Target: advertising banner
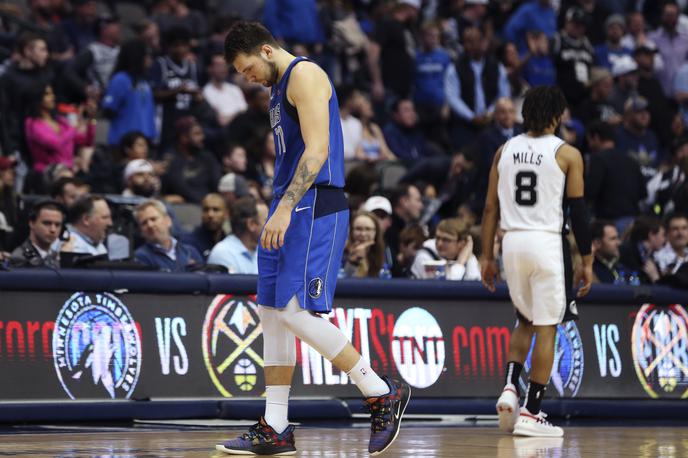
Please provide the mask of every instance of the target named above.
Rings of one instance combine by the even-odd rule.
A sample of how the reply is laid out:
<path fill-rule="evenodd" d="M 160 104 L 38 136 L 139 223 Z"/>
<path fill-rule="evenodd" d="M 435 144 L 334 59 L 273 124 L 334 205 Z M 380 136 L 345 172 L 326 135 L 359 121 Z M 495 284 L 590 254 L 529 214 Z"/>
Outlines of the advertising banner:
<path fill-rule="evenodd" d="M 263 337 L 254 296 L 175 295 L 4 291 L 0 303 L 0 400 L 193 398 L 262 396 L 264 388 L 262 349 Z M 413 386 L 416 397 L 493 397 L 501 390 L 515 316 L 509 303 L 502 301 L 338 298 L 332 312 L 326 317 L 342 330 L 377 372 L 403 379 Z M 688 314 L 683 305 L 585 304 L 579 305 L 580 321 L 559 325 L 554 364 L 548 396 L 587 398 L 688 398 Z M 297 342 L 297 364 L 292 391 L 293 395 L 356 397 L 360 395 L 347 377 L 303 342 Z M 524 387 L 530 363 L 525 362 Z"/>

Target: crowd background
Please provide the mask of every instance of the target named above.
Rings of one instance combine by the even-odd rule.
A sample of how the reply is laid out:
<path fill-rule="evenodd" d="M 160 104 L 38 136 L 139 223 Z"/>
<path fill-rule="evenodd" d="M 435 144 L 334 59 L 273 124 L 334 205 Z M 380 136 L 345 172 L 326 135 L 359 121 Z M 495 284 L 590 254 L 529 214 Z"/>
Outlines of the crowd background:
<path fill-rule="evenodd" d="M 688 131 L 688 2 L 633 0 L 164 0 L 153 1 L 17 0 L 0 4 L 0 258 L 6 267 L 147 266 L 167 271 L 214 270 L 256 274 L 256 246 L 271 194 L 275 146 L 269 126 L 269 90 L 245 82 L 223 60 L 223 38 L 237 19 L 261 20 L 286 49 L 317 62 L 333 80 L 339 102 L 344 136 L 348 194 L 352 212 L 350 232 L 340 277 L 479 279 L 479 226 L 492 158 L 500 145 L 520 131 L 520 105 L 529 86 L 556 83 L 570 102 L 557 135 L 581 150 L 586 160 L 586 197 L 592 213 L 596 280 L 620 284 L 661 283 L 688 288 Z"/>

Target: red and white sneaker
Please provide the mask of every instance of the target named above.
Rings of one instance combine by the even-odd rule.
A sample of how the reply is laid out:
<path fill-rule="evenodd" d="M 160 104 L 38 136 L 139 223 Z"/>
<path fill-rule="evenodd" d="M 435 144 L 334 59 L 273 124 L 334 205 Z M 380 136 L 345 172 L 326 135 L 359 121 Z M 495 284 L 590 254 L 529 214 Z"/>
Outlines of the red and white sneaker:
<path fill-rule="evenodd" d="M 535 437 L 563 437 L 563 429 L 553 425 L 548 421 L 546 419 L 546 414 L 541 411 L 538 414 L 534 415 L 528 411 L 525 407 L 523 407 L 514 427 L 513 433 L 514 435 Z"/>
<path fill-rule="evenodd" d="M 496 405 L 496 409 L 499 416 L 499 426 L 500 430 L 510 433 L 514 431 L 514 426 L 519 416 L 520 411 L 519 406 L 519 398 L 517 390 L 513 384 L 506 384 L 499 398 Z"/>

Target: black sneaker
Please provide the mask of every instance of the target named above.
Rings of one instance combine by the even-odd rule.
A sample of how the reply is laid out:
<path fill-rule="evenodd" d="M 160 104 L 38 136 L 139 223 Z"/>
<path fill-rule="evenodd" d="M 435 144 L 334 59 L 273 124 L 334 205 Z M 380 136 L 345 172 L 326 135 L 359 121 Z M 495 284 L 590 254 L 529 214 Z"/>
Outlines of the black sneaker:
<path fill-rule="evenodd" d="M 216 445 L 216 449 L 225 453 L 236 455 L 272 455 L 283 456 L 294 455 L 296 452 L 294 435 L 293 434 L 295 427 L 290 425 L 280 434 L 276 433 L 274 429 L 266 423 L 262 416 L 258 423 L 250 427 L 248 432 L 235 439 L 229 440 L 221 444 Z"/>
<path fill-rule="evenodd" d="M 371 414 L 371 434 L 369 444 L 369 453 L 372 455 L 378 455 L 382 453 L 391 445 L 398 435 L 401 421 L 405 410 L 410 398 L 411 390 L 409 385 L 383 376 L 383 378 L 390 388 L 390 393 L 382 396 L 368 398 L 365 402 L 366 406 Z"/>

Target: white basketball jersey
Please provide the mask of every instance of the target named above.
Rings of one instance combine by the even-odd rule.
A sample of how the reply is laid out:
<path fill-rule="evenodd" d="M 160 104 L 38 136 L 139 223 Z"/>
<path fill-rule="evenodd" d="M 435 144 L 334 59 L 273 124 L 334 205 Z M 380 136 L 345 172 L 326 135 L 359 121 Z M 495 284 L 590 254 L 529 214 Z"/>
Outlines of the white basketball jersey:
<path fill-rule="evenodd" d="M 501 226 L 505 231 L 518 230 L 528 230 L 561 233 L 564 225 L 563 205 L 566 177 L 556 161 L 556 152 L 565 142 L 552 134 L 539 137 L 531 137 L 526 134 L 521 134 L 509 140 L 503 147 L 498 165 L 499 180 L 498 185 L 498 193 L 500 208 Z"/>

